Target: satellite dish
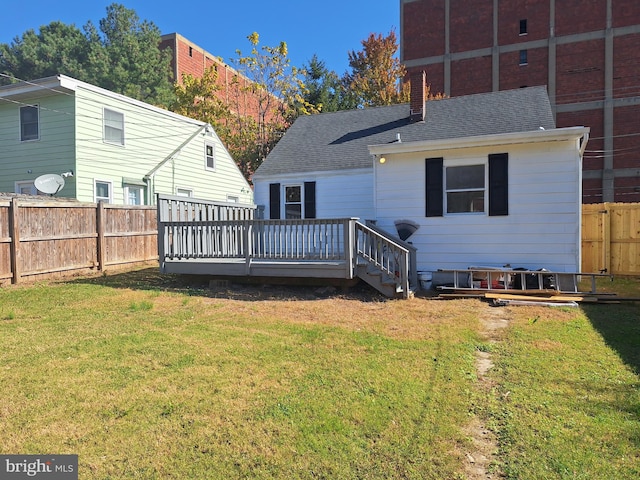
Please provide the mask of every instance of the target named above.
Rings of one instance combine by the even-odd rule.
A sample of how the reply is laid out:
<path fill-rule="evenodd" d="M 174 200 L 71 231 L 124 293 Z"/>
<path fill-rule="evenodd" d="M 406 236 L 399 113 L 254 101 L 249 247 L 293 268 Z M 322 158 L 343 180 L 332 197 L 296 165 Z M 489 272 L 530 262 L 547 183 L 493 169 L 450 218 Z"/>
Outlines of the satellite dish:
<path fill-rule="evenodd" d="M 63 177 L 59 175 L 55 174 L 47 174 L 37 177 L 34 181 L 34 185 L 38 191 L 50 195 L 54 195 L 60 191 L 65 185 L 65 181 Z"/>

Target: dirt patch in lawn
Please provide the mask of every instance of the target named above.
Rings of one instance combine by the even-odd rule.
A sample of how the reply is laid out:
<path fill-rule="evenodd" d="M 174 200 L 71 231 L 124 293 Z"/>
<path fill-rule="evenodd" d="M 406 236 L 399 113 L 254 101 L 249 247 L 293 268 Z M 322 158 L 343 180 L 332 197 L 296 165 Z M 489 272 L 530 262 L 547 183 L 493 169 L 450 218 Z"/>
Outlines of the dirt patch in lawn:
<path fill-rule="evenodd" d="M 471 450 L 465 453 L 465 473 L 470 480 L 493 479 L 503 478 L 502 474 L 498 471 L 494 461 L 494 456 L 498 447 L 495 435 L 486 427 L 481 418 L 475 417 L 466 428 L 465 432 L 471 440 Z M 509 311 L 503 308 L 492 307 L 484 303 L 480 315 L 480 334 L 485 341 L 490 344 L 498 342 L 501 337 L 501 333 L 509 324 Z M 492 384 L 487 375 L 493 365 L 491 349 L 487 351 L 476 350 L 476 371 L 480 387 L 487 390 L 491 390 Z"/>

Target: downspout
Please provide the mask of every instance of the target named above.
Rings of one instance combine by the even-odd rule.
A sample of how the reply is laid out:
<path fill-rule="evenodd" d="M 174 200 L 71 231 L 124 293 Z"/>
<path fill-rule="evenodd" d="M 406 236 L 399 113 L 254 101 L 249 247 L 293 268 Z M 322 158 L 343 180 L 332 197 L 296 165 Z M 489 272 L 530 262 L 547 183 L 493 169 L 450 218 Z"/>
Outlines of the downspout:
<path fill-rule="evenodd" d="M 580 145 L 579 151 L 581 159 L 582 159 L 589 139 L 589 132 L 585 132 L 581 138 L 582 141 Z"/>
<path fill-rule="evenodd" d="M 151 201 L 154 197 L 154 193 L 151 188 L 155 182 L 151 183 L 155 176 L 156 172 L 170 160 L 174 158 L 180 151 L 203 131 L 207 131 L 212 128 L 210 124 L 204 124 L 194 133 L 174 150 L 143 177 L 144 180 L 147 186 L 147 196 L 149 201 L 148 205 L 152 205 Z"/>
<path fill-rule="evenodd" d="M 579 175 L 578 198 L 578 210 L 579 214 L 577 238 L 577 256 L 576 263 L 579 271 L 582 271 L 582 220 L 582 201 L 583 191 L 582 184 L 583 180 L 582 175 L 584 153 L 586 149 L 589 138 L 590 131 L 586 131 L 580 139 L 581 142 L 579 146 L 579 163 L 578 167 Z"/>

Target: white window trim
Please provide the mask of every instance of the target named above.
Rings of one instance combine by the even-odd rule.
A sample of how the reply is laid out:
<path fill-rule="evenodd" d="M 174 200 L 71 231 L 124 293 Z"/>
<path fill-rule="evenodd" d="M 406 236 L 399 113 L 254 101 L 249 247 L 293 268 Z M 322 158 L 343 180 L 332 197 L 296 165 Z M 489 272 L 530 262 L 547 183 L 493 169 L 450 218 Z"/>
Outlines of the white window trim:
<path fill-rule="evenodd" d="M 97 203 L 101 201 L 106 201 L 106 203 L 113 203 L 113 182 L 106 180 L 94 179 L 93 187 L 94 191 L 93 192 L 94 202 Z M 103 183 L 108 185 L 109 195 L 108 199 L 103 198 L 97 199 L 97 183 Z"/>
<path fill-rule="evenodd" d="M 125 116 L 124 112 L 119 111 L 115 109 L 107 107 L 103 107 L 102 131 L 103 137 L 103 142 L 107 144 L 117 146 L 124 147 L 126 143 L 125 130 Z M 108 140 L 106 134 L 106 111 L 108 111 L 122 115 L 122 142 L 116 142 Z"/>
<path fill-rule="evenodd" d="M 305 218 L 305 208 L 304 185 L 303 183 L 299 184 L 295 183 L 296 184 L 283 184 L 281 195 L 282 195 L 281 210 L 282 208 L 281 217 L 283 219 L 287 219 L 286 210 L 287 204 L 298 204 L 298 202 L 287 202 L 286 195 L 287 188 L 296 187 L 300 187 L 300 202 L 301 208 L 300 210 L 301 214 L 300 218 L 303 219 Z"/>
<path fill-rule="evenodd" d="M 140 185 L 130 184 L 124 184 L 124 196 L 125 204 L 130 205 L 145 205 L 145 187 Z M 140 197 L 141 203 L 137 204 L 133 204 L 129 202 L 129 193 L 130 189 L 140 190 Z"/>
<path fill-rule="evenodd" d="M 19 128 L 18 137 L 20 140 L 20 142 L 35 142 L 40 140 L 41 134 L 40 109 L 39 104 L 34 104 L 32 105 L 24 105 L 19 108 L 18 117 Z M 37 123 L 38 133 L 36 138 L 28 139 L 22 139 L 22 108 L 29 107 L 36 108 L 37 112 Z"/>
<path fill-rule="evenodd" d="M 180 196 L 184 196 L 190 198 L 194 197 L 193 196 L 193 189 L 191 188 L 180 187 L 176 187 L 175 191 L 175 195 Z M 181 195 L 180 191 L 187 192 L 188 192 L 188 195 Z"/>
<path fill-rule="evenodd" d="M 216 148 L 214 143 L 212 142 L 205 142 L 204 147 L 204 160 L 205 170 L 211 171 L 215 171 L 216 169 Z M 207 146 L 212 148 L 212 161 L 213 165 L 211 168 L 208 164 Z"/>
<path fill-rule="evenodd" d="M 38 195 L 39 193 L 37 189 L 33 180 L 26 180 L 24 181 L 15 181 L 14 184 L 14 193 L 19 194 L 21 193 L 21 188 L 25 186 L 29 186 L 31 190 L 31 195 Z"/>
<path fill-rule="evenodd" d="M 489 180 L 488 175 L 488 158 L 486 159 L 475 159 L 451 161 L 443 161 L 443 216 L 449 216 L 472 215 L 476 216 L 481 215 L 488 215 L 488 199 L 489 191 L 488 184 Z M 447 174 L 447 169 L 451 167 L 474 166 L 477 165 L 483 165 L 484 169 L 484 211 L 472 212 L 448 212 L 448 195 L 449 191 L 446 186 Z M 480 189 L 464 189 L 460 190 L 456 189 L 452 189 L 451 191 L 477 191 Z"/>

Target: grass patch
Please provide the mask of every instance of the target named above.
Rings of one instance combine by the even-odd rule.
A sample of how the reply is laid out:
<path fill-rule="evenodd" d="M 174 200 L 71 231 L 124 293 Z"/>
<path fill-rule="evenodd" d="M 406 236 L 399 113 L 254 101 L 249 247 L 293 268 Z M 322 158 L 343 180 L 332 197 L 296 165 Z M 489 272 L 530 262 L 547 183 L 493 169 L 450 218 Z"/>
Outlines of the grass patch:
<path fill-rule="evenodd" d="M 104 285 L 97 281 L 0 289 L 0 305 L 15 316 L 0 323 L 0 363 L 3 369 L 0 415 L 3 432 L 3 451 L 22 453 L 78 453 L 82 478 L 370 478 L 457 478 L 461 460 L 457 445 L 466 441 L 459 429 L 467 420 L 473 381 L 473 349 L 477 343 L 474 301 L 458 305 L 424 300 L 387 302 L 342 298 L 292 301 L 286 300 L 244 302 L 155 289 L 132 289 Z"/>
<path fill-rule="evenodd" d="M 464 456 L 474 446 L 466 428 L 475 416 L 498 435 L 495 469 L 512 479 L 637 478 L 640 474 L 639 312 L 636 304 L 588 305 L 581 308 L 507 307 L 495 310 L 476 300 L 444 301 L 418 298 L 408 301 L 386 301 L 369 292 L 318 298 L 312 289 L 245 287 L 211 290 L 180 277 L 162 276 L 155 269 L 64 283 L 0 288 L 0 364 L 3 386 L 0 392 L 0 424 L 3 453 L 78 453 L 82 479 L 331 478 L 465 479 Z M 489 310 L 509 318 L 509 327 L 497 333 L 498 341 L 486 341 L 478 318 Z M 478 353 L 489 354 L 495 365 L 484 388 L 477 379 L 475 360 Z M 638 284 L 630 284 L 624 296 L 636 296 Z"/>
<path fill-rule="evenodd" d="M 496 350 L 496 367 L 491 375 L 498 385 L 488 401 L 494 428 L 499 434 L 501 467 L 507 478 L 520 479 L 628 479 L 640 477 L 640 380 L 632 364 L 626 363 L 617 342 L 609 343 L 599 330 L 606 316 L 607 326 L 628 336 L 622 351 L 630 351 L 632 342 L 637 350 L 640 320 L 637 305 L 603 306 L 599 305 L 578 309 L 511 309 L 512 323 Z"/>

